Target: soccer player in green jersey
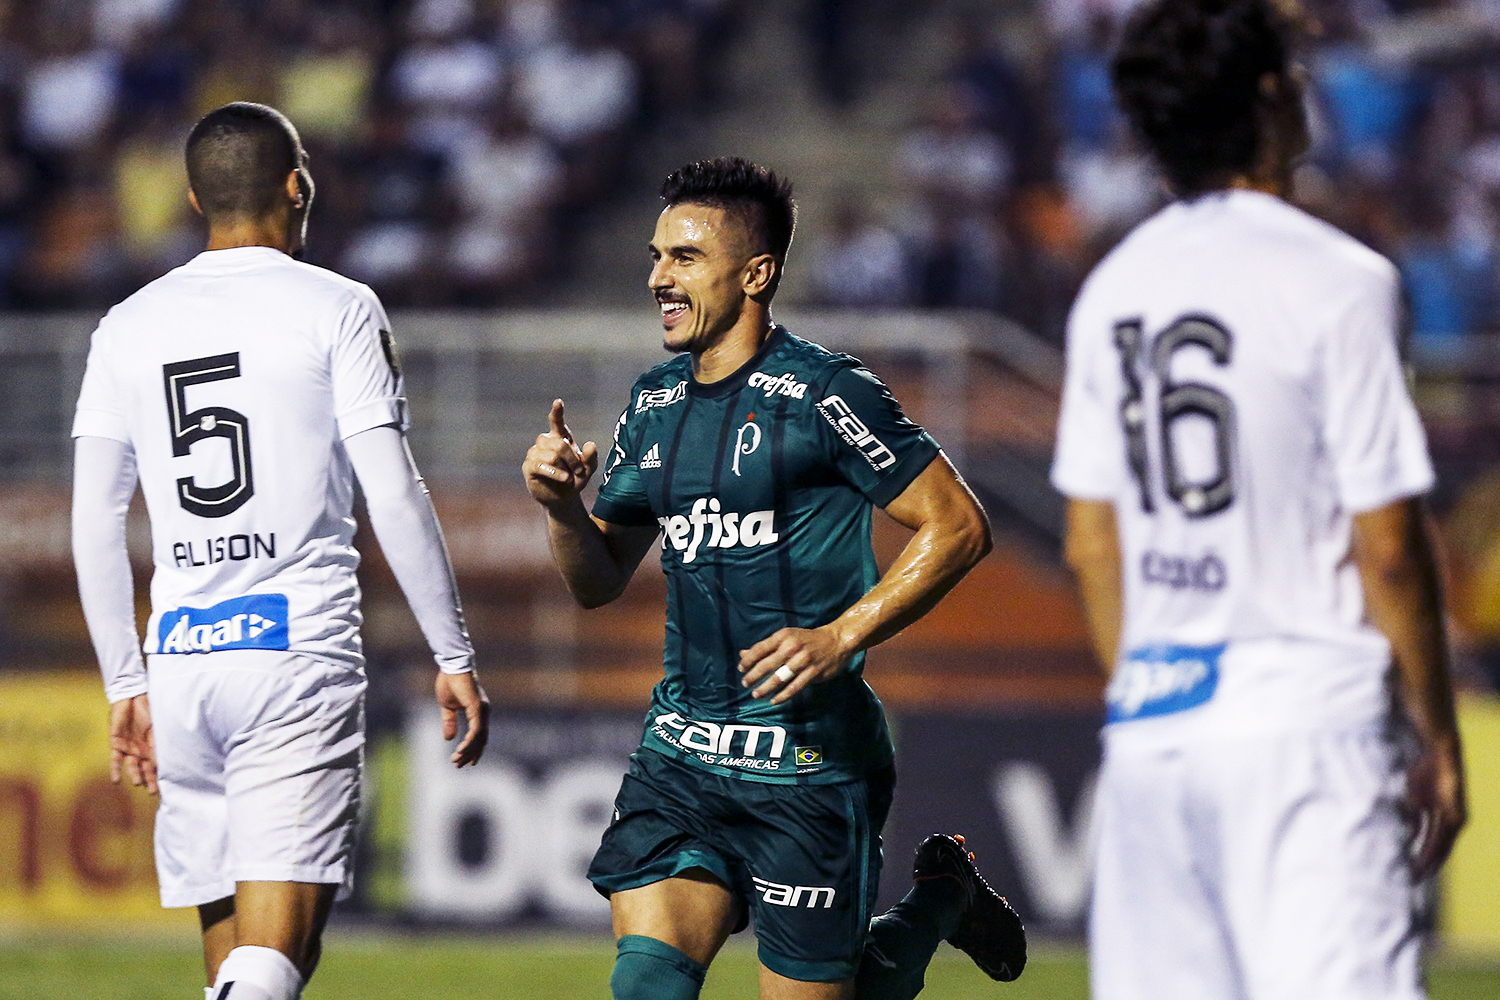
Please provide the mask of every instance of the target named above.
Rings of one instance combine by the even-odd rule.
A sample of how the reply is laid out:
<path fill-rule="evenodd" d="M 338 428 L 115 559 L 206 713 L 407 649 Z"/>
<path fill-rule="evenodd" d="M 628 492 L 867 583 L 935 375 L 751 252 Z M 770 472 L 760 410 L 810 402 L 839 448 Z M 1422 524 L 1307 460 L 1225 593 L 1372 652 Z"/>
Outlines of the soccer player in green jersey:
<path fill-rule="evenodd" d="M 894 1000 L 915 996 L 939 939 L 961 946 L 993 979 L 1014 979 L 1024 963 L 1024 935 L 1016 915 L 982 880 L 959 839 L 935 834 L 918 849 L 914 890 L 889 913 L 870 921 L 880 867 L 880 834 L 894 786 L 892 748 L 881 705 L 862 677 L 864 651 L 921 618 L 990 548 L 988 521 L 978 503 L 930 435 L 907 418 L 885 386 L 856 360 L 800 339 L 772 321 L 770 310 L 796 219 L 789 185 L 770 171 L 736 158 L 693 163 L 669 176 L 653 242 L 650 287 L 661 309 L 665 348 L 676 356 L 637 379 L 618 424 L 592 517 L 579 496 L 601 459 L 594 443 L 575 444 L 559 399 L 523 466 L 528 488 L 548 512 L 551 552 L 573 596 L 587 608 L 614 601 L 659 535 L 669 588 L 664 673 L 589 878 L 610 899 L 619 952 L 611 983 L 615 1000 L 676 1000 L 697 997 L 706 967 L 725 939 L 755 913 L 762 998 Z M 873 504 L 916 533 L 891 568 L 881 577 L 869 542 Z"/>

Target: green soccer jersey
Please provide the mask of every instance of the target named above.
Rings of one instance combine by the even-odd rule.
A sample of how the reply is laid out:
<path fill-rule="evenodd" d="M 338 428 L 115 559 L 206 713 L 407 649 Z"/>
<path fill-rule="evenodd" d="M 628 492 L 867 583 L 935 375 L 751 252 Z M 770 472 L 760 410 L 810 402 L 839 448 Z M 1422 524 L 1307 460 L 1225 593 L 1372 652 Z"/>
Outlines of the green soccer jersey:
<path fill-rule="evenodd" d="M 939 449 L 932 437 L 906 417 L 886 387 L 856 360 L 792 336 L 778 325 L 755 356 L 733 375 L 709 385 L 693 381 L 690 356 L 680 355 L 639 377 L 617 426 L 594 515 L 620 525 L 660 525 L 668 588 L 664 679 L 655 687 L 642 745 L 711 771 L 763 782 L 828 783 L 851 780 L 891 760 L 891 745 L 880 703 L 862 677 L 863 653 L 855 655 L 841 676 L 804 689 L 780 706 L 752 696 L 741 684 L 738 653 L 786 626 L 812 628 L 831 622 L 865 594 L 879 578 L 870 539 L 872 506 L 889 504 L 932 461 Z"/>

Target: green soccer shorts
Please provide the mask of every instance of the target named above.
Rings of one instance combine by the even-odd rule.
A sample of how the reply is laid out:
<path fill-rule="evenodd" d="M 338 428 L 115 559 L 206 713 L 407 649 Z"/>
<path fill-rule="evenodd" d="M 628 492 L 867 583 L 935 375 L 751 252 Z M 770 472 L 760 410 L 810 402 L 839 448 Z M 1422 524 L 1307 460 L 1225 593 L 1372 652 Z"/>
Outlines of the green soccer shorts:
<path fill-rule="evenodd" d="M 754 917 L 760 962 L 776 973 L 799 981 L 837 981 L 854 977 L 859 967 L 881 870 L 880 832 L 889 810 L 894 786 L 894 769 L 884 768 L 856 781 L 821 785 L 772 784 L 723 776 L 697 769 L 645 748 L 635 753 L 616 800 L 614 817 L 590 866 L 588 878 L 604 896 L 660 881 L 692 868 L 704 868 L 731 889 Z"/>

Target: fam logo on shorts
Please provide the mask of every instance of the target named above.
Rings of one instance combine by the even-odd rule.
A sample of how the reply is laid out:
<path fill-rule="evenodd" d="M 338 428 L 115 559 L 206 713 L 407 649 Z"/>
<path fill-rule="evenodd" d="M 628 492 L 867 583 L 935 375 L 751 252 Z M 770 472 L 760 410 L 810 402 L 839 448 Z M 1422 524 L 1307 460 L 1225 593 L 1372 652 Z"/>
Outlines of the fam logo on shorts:
<path fill-rule="evenodd" d="M 828 886 L 812 887 L 777 883 L 752 875 L 752 881 L 766 903 L 778 906 L 816 908 L 820 899 L 824 909 L 832 908 L 836 895 L 835 887 Z"/>
<path fill-rule="evenodd" d="M 1111 723 L 1176 713 L 1202 705 L 1211 699 L 1216 690 L 1219 676 L 1219 660 L 1227 644 L 1204 647 L 1193 647 L 1162 644 L 1144 647 L 1130 651 L 1118 666 L 1106 690 L 1107 722 Z"/>
<path fill-rule="evenodd" d="M 182 607 L 163 613 L 158 626 L 158 652 L 165 654 L 195 653 L 237 649 L 260 649 L 285 650 L 289 648 L 287 597 L 281 594 L 254 594 L 225 601 L 205 609 Z"/>

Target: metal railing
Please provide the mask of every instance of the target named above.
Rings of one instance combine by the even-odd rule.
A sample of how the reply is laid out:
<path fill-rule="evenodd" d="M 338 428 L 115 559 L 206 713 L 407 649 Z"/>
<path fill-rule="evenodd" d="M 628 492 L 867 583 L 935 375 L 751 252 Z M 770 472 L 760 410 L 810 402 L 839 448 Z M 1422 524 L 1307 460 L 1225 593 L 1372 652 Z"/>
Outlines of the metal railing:
<path fill-rule="evenodd" d="M 412 447 L 425 474 L 443 482 L 480 483 L 509 479 L 535 435 L 545 428 L 546 410 L 555 396 L 568 400 L 570 422 L 580 436 L 606 441 L 636 375 L 665 359 L 654 314 L 643 309 L 582 311 L 544 310 L 476 313 L 438 312 L 399 313 L 392 318 L 414 417 Z M 908 406 L 960 465 L 968 453 L 971 438 L 970 387 L 976 363 L 1000 364 L 1041 385 L 1056 387 L 1062 363 L 1055 349 L 1015 325 L 985 313 L 861 313 L 789 311 L 777 316 L 797 335 L 861 357 L 879 373 L 913 392 Z M 66 482 L 70 475 L 69 428 L 96 314 L 0 315 L 0 482 Z"/>

